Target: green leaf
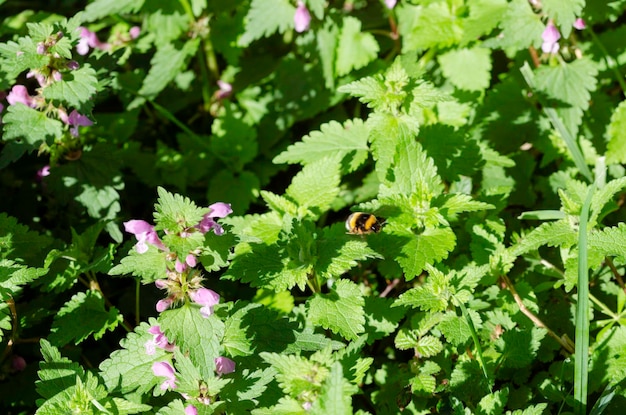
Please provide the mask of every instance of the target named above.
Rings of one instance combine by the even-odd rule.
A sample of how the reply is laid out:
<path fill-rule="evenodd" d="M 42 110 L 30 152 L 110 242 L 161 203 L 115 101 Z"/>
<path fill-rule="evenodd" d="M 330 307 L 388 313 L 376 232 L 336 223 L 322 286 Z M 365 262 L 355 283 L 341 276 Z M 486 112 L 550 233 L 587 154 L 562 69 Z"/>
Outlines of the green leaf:
<path fill-rule="evenodd" d="M 121 349 L 113 351 L 108 359 L 104 360 L 99 366 L 100 374 L 105 384 L 110 391 L 118 391 L 125 394 L 135 391 L 140 394 L 145 394 L 161 382 L 152 372 L 152 365 L 157 362 L 167 360 L 169 353 L 157 346 L 153 355 L 147 354 L 146 344 L 153 340 L 153 335 L 147 332 L 151 325 L 157 325 L 152 318 L 150 325 L 144 322 L 139 325 L 120 342 Z"/>
<path fill-rule="evenodd" d="M 112 3 L 107 0 L 95 0 L 87 5 L 81 16 L 83 21 L 88 22 L 98 20 L 104 17 L 117 15 L 118 14 L 129 14 L 134 13 L 141 9 L 144 3 L 144 0 L 122 0 Z"/>
<path fill-rule="evenodd" d="M 256 140 L 256 131 L 249 125 L 245 121 L 242 114 L 236 111 L 234 105 L 226 105 L 224 112 L 213 123 L 211 127 L 212 131 L 210 146 L 214 154 L 235 172 L 240 172 L 244 166 L 255 158 L 258 152 L 258 144 Z"/>
<path fill-rule="evenodd" d="M 41 68 L 49 63 L 50 57 L 46 55 L 37 54 L 37 47 L 35 41 L 30 37 L 20 37 L 16 42 L 10 41 L 6 43 L 0 43 L 0 51 L 2 72 L 6 73 L 7 78 L 14 81 L 21 73 L 32 68 Z"/>
<path fill-rule="evenodd" d="M 499 25 L 502 31 L 497 37 L 491 39 L 484 43 L 487 46 L 491 46 L 504 49 L 511 48 L 518 50 L 526 49 L 530 46 L 537 48 L 541 47 L 542 40 L 541 36 L 545 28 L 540 15 L 534 12 L 529 2 L 525 0 L 514 0 L 508 4 L 508 8 L 503 17 Z"/>
<path fill-rule="evenodd" d="M 361 261 L 371 258 L 382 258 L 380 255 L 370 248 L 365 240 L 361 238 L 355 238 L 351 235 L 346 235 L 344 224 L 335 224 L 330 229 L 325 227 L 323 236 L 318 243 L 318 260 L 315 267 L 316 273 L 326 279 L 339 277 L 344 273 L 357 265 L 357 261 Z"/>
<path fill-rule="evenodd" d="M 575 20 L 582 15 L 583 8 L 585 5 L 585 0 L 543 0 L 541 4 L 543 12 L 552 19 L 554 19 L 560 30 L 564 38 L 568 38 L 571 32 Z"/>
<path fill-rule="evenodd" d="M 424 152 L 421 145 L 415 141 L 407 138 L 402 138 L 399 143 L 396 151 L 395 162 L 381 187 L 380 194 L 385 195 L 399 194 L 408 195 L 415 195 L 420 202 L 428 202 L 443 191 L 441 180 L 437 174 L 437 170 L 432 159 Z"/>
<path fill-rule="evenodd" d="M 56 315 L 54 320 L 49 338 L 52 344 L 63 346 L 73 341 L 77 344 L 82 342 L 93 334 L 94 339 L 97 340 L 103 336 L 107 330 L 112 331 L 123 321 L 123 317 L 114 306 L 107 311 L 105 307 L 104 300 L 101 293 L 97 291 L 89 291 L 86 293 L 79 293 L 73 296 L 59 311 Z"/>
<path fill-rule="evenodd" d="M 606 159 L 607 164 L 622 163 L 626 163 L 626 101 L 621 101 L 611 116 L 611 121 L 608 127 L 607 133 L 609 138 L 606 154 L 607 160 Z"/>
<path fill-rule="evenodd" d="M 593 253 L 601 257 L 609 256 L 616 257 L 620 263 L 626 262 L 626 224 L 620 222 L 617 227 L 608 227 L 602 230 L 592 230 L 588 236 L 587 242 L 590 255 Z"/>
<path fill-rule="evenodd" d="M 48 118 L 45 113 L 36 110 L 22 104 L 15 104 L 8 107 L 7 112 L 2 119 L 4 126 L 3 140 L 8 141 L 13 139 L 23 141 L 27 146 L 27 152 L 36 149 L 43 143 L 51 143 L 53 139 L 60 137 L 63 132 L 63 124 L 59 120 Z"/>
<path fill-rule="evenodd" d="M 335 121 L 331 121 L 321 126 L 319 131 L 314 131 L 303 137 L 301 141 L 292 145 L 273 159 L 273 163 L 296 163 L 307 164 L 329 156 L 339 155 L 349 166 L 347 172 L 354 171 L 365 162 L 369 153 L 368 141 L 369 131 L 361 119 L 347 120 L 343 125 Z"/>
<path fill-rule="evenodd" d="M 200 314 L 200 305 L 185 303 L 182 307 L 162 312 L 160 318 L 161 328 L 171 342 L 175 343 L 183 353 L 188 354 L 193 363 L 200 369 L 203 378 L 210 378 L 215 376 L 214 372 L 215 366 L 214 359 L 220 356 L 220 341 L 224 332 L 224 323 L 213 314 L 206 318 Z"/>
<path fill-rule="evenodd" d="M 455 346 L 460 346 L 466 343 L 471 338 L 471 332 L 466 319 L 460 318 L 453 312 L 446 313 L 446 319 L 437 325 L 437 327 L 442 333 L 446 339 L 446 341 Z"/>
<path fill-rule="evenodd" d="M 481 415 L 502 414 L 505 407 L 506 406 L 509 393 L 508 394 L 508 389 L 505 388 L 484 396 L 480 401 L 478 405 L 477 415 Z"/>
<path fill-rule="evenodd" d="M 297 396 L 301 393 L 316 388 L 314 385 L 320 385 L 328 376 L 328 369 L 323 365 L 316 362 L 310 361 L 303 357 L 299 356 L 263 352 L 259 355 L 264 361 L 268 363 L 277 371 L 276 378 L 281 388 L 285 393 L 293 396 Z"/>
<path fill-rule="evenodd" d="M 357 285 L 350 281 L 341 279 L 337 281 L 330 294 L 317 294 L 307 301 L 309 313 L 309 318 L 313 324 L 330 330 L 341 335 L 348 340 L 356 340 L 359 334 L 364 331 L 365 320 L 363 307 L 364 303 L 363 295 Z"/>
<path fill-rule="evenodd" d="M 530 330 L 511 330 L 505 331 L 501 337 L 495 343 L 495 347 L 503 356 L 503 367 L 514 368 L 522 368 L 532 363 L 536 355 L 542 340 L 545 336 L 547 332 L 542 328 L 534 327 Z"/>
<path fill-rule="evenodd" d="M 155 206 L 155 211 L 154 216 L 156 225 L 154 229 L 161 229 L 173 233 L 178 233 L 193 227 L 197 225 L 202 219 L 204 214 L 209 213 L 209 209 L 199 207 L 191 200 L 178 194 L 173 194 L 168 192 L 160 186 L 157 190 L 159 197 Z"/>
<path fill-rule="evenodd" d="M 41 268 L 30 268 L 7 259 L 0 259 L 0 299 L 7 300 L 12 297 L 17 293 L 19 287 L 30 283 L 36 280 L 41 276 L 46 274 L 49 270 Z"/>
<path fill-rule="evenodd" d="M 577 234 L 575 230 L 574 231 L 566 219 L 542 224 L 523 237 L 517 244 L 508 248 L 515 257 L 531 251 L 535 250 L 544 245 L 551 246 L 561 246 L 565 247 L 575 245 L 577 238 Z"/>
<path fill-rule="evenodd" d="M 473 200 L 470 195 L 459 193 L 447 194 L 442 196 L 438 201 L 440 203 L 439 209 L 441 209 L 446 217 L 452 216 L 462 212 L 480 211 L 489 209 L 493 209 L 496 207 L 491 204 Z"/>
<path fill-rule="evenodd" d="M 259 189 L 262 187 L 259 178 L 255 173 L 245 170 L 239 173 L 235 173 L 229 170 L 224 169 L 212 176 L 208 191 L 208 199 L 212 201 L 219 200 L 227 201 L 231 206 L 235 213 L 239 213 L 246 212 L 251 204 L 258 198 Z"/>
<path fill-rule="evenodd" d="M 395 301 L 393 307 L 405 305 L 423 310 L 432 312 L 443 311 L 447 308 L 449 295 L 449 283 L 445 277 L 441 272 L 436 271 L 431 273 L 430 277 L 424 285 L 409 289 L 405 292 Z"/>
<path fill-rule="evenodd" d="M 78 109 L 82 113 L 88 113 L 93 105 L 93 99 L 97 91 L 98 83 L 95 70 L 86 63 L 78 69 L 68 72 L 63 72 L 63 80 L 54 83 L 43 89 L 43 94 L 46 99 L 53 100 L 66 104 L 70 108 Z"/>
<path fill-rule="evenodd" d="M 122 258 L 120 263 L 109 270 L 108 275 L 117 275 L 130 274 L 136 277 L 142 277 L 142 284 L 148 284 L 163 278 L 167 269 L 167 263 L 165 254 L 150 244 L 147 251 L 141 254 L 134 249 L 130 251 L 128 255 Z"/>
<path fill-rule="evenodd" d="M 460 41 L 463 35 L 463 30 L 461 26 L 461 20 L 456 17 L 453 12 L 452 6 L 445 2 L 433 2 L 425 6 L 410 6 L 405 4 L 400 8 L 398 8 L 397 14 L 401 17 L 399 26 L 402 30 L 401 34 L 404 35 L 403 53 L 415 49 L 422 50 L 434 47 L 442 47 L 450 46 Z"/>
<path fill-rule="evenodd" d="M 342 366 L 339 362 L 335 362 L 331 367 L 330 372 L 321 389 L 321 393 L 310 409 L 309 413 L 317 415 L 335 414 L 340 415 L 353 415 L 351 402 L 352 402 L 351 396 L 347 392 L 349 384 L 343 376 L 343 370 Z"/>
<path fill-rule="evenodd" d="M 463 40 L 462 44 L 470 43 L 484 35 L 489 34 L 492 30 L 496 28 L 503 16 L 508 6 L 506 0 L 473 0 L 469 2 L 469 17 L 464 20 L 463 29 Z"/>
<path fill-rule="evenodd" d="M 400 255 L 396 259 L 404 271 L 407 281 L 412 279 L 419 274 L 426 268 L 427 264 L 433 264 L 446 258 L 456 245 L 456 237 L 453 231 L 449 228 L 428 228 L 418 235 L 412 234 L 407 234 L 410 238 L 406 244 L 402 246 Z"/>
<path fill-rule="evenodd" d="M 82 367 L 78 364 L 66 358 L 61 356 L 58 349 L 45 339 L 41 339 L 40 342 L 43 360 L 40 364 L 38 373 L 39 379 L 36 383 L 37 392 L 44 398 L 50 398 L 75 385 L 77 377 L 83 377 L 85 373 Z"/>
<path fill-rule="evenodd" d="M 296 202 L 302 208 L 307 209 L 314 208 L 317 215 L 322 212 L 327 210 L 339 192 L 339 184 L 340 180 L 338 159 L 335 157 L 321 159 L 305 165 L 303 169 L 294 177 L 291 184 L 286 190 L 286 195 Z"/>
<path fill-rule="evenodd" d="M 590 91 L 595 90 L 597 82 L 596 77 L 598 72 L 596 63 L 586 58 L 581 58 L 568 63 L 561 63 L 556 66 L 550 66 L 542 65 L 536 72 L 535 80 L 539 91 L 546 93 L 549 97 L 558 101 L 553 105 L 568 131 L 575 136 L 582 120 L 584 111 L 588 110 L 591 97 Z"/>
<path fill-rule="evenodd" d="M 480 91 L 489 87 L 491 79 L 491 54 L 489 49 L 477 47 L 471 48 L 455 49 L 438 56 L 438 61 L 445 77 L 448 78 L 453 85 L 460 89 L 471 91 Z M 463 71 L 458 69 L 463 67 Z"/>
<path fill-rule="evenodd" d="M 15 261 L 21 260 L 28 264 L 32 264 L 43 259 L 43 256 L 47 250 L 46 248 L 53 242 L 52 238 L 46 235 L 42 235 L 37 232 L 29 230 L 29 228 L 18 223 L 17 219 L 2 212 L 0 215 L 0 258 L 5 259 L 11 259 Z"/>
<path fill-rule="evenodd" d="M 171 43 L 167 43 L 159 47 L 150 62 L 150 70 L 144 79 L 143 84 L 138 93 L 142 99 L 152 100 L 172 81 L 179 75 L 181 71 L 185 68 L 187 60 L 196 53 L 199 45 L 199 39 L 191 39 L 181 46 Z M 127 109 L 132 109 L 135 105 L 131 103 Z M 138 103 L 142 102 L 134 100 Z"/>
<path fill-rule="evenodd" d="M 351 15 L 343 18 L 343 24 L 340 31 L 337 52 L 337 57 L 335 71 L 338 76 L 343 76 L 354 70 L 359 69 L 365 66 L 375 59 L 376 59 L 379 49 L 378 43 L 372 34 L 361 32 L 361 21 Z"/>
<path fill-rule="evenodd" d="M 252 0 L 250 7 L 245 19 L 246 23 L 245 27 L 245 31 L 239 40 L 238 45 L 244 47 L 249 45 L 254 41 L 271 35 L 277 32 L 284 33 L 289 29 L 294 27 L 294 16 L 296 9 L 289 0 Z"/>

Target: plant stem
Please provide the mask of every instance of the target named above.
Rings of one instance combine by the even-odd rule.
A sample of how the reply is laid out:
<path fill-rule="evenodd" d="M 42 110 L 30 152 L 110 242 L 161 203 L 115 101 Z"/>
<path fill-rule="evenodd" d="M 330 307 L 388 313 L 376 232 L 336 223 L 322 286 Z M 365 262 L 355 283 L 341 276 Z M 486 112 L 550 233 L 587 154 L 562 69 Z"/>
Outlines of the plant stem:
<path fill-rule="evenodd" d="M 538 317 L 523 304 L 523 301 L 517 292 L 514 286 L 510 280 L 506 275 L 502 275 L 501 278 L 505 284 L 507 288 L 511 293 L 519 308 L 521 312 L 527 316 L 537 327 L 543 328 L 547 330 L 547 334 L 555 339 L 561 346 L 564 349 L 569 353 L 572 354 L 574 353 L 574 348 L 569 339 L 564 339 L 560 337 L 553 331 L 543 323 L 539 317 Z"/>

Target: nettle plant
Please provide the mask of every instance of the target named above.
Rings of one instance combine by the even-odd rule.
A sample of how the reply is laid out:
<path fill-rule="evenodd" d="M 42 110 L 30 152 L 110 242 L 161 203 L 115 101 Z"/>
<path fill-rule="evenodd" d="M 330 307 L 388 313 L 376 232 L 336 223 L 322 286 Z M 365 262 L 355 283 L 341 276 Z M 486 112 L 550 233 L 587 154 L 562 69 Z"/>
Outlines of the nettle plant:
<path fill-rule="evenodd" d="M 626 401 L 626 289 L 623 279 L 626 263 L 626 228 L 621 208 L 626 190 L 626 149 L 623 56 L 625 2 L 495 0 L 333 1 L 313 0 L 187 1 L 94 0 L 80 11 L 69 1 L 60 12 L 15 9 L 10 1 L 0 31 L 0 81 L 2 121 L 0 243 L 0 400 L 4 413 L 79 414 L 430 414 L 621 414 Z M 352 213 L 376 221 L 351 233 L 344 220 Z"/>

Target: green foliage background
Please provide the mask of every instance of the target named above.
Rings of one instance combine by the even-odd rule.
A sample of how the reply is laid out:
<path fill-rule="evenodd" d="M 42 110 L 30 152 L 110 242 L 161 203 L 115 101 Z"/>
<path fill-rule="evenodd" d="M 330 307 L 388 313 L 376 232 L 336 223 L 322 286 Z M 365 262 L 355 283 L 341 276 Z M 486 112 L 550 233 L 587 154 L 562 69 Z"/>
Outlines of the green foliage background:
<path fill-rule="evenodd" d="M 201 414 L 348 414 L 425 413 L 492 414 L 622 413 L 626 403 L 626 230 L 623 208 L 626 184 L 625 1 L 545 0 L 401 0 L 391 9 L 382 0 L 304 1 L 312 20 L 302 34 L 293 30 L 297 3 L 289 0 L 156 0 L 16 2 L 0 0 L 0 92 L 22 84 L 42 104 L 35 108 L 3 101 L 0 167 L 0 407 L 7 414 L 129 413 L 180 414 L 192 402 Z M 202 319 L 195 303 L 186 300 L 160 314 L 153 307 L 165 295 L 153 285 L 191 251 L 197 256 L 204 285 L 222 296 L 211 317 Z M 121 223 L 135 218 L 152 222 L 167 248 L 138 253 Z M 375 214 L 385 224 L 380 234 L 348 235 L 343 221 L 355 210 Z M 193 229 L 214 202 L 231 203 L 233 214 L 218 220 L 226 234 L 198 233 Z M 150 366 L 163 359 L 175 363 L 178 388 L 164 392 Z M 178 349 L 146 354 L 150 326 L 158 325 Z M 107 47 L 79 55 L 80 27 L 90 28 Z M 550 21 L 560 30 L 559 53 L 542 53 L 542 34 Z M 95 123 L 73 135 L 58 110 L 85 114 Z M 214 358 L 226 355 L 238 364 L 233 374 L 216 376 Z M 62 79 L 41 86 L 32 73 L 51 79 L 56 70 Z M 51 175 L 38 178 L 37 171 L 48 164 Z M 582 31 L 572 27 L 579 16 L 587 25 Z M 141 28 L 138 38 L 129 34 L 134 25 Z M 26 368 L 14 366 L 23 357 Z"/>

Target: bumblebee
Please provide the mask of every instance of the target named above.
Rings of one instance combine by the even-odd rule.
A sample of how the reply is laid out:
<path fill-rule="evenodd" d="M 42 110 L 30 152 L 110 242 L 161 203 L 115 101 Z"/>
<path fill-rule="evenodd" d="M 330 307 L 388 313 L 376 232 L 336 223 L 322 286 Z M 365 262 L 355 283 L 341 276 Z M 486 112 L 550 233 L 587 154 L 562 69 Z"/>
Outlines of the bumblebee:
<path fill-rule="evenodd" d="M 381 228 L 382 230 L 383 223 L 380 221 L 372 214 L 360 212 L 355 212 L 350 215 L 347 219 L 345 225 L 348 232 L 350 234 L 362 235 L 367 234 L 380 232 Z"/>

